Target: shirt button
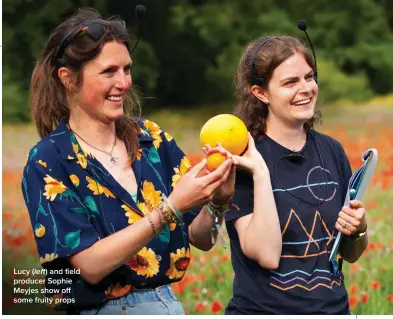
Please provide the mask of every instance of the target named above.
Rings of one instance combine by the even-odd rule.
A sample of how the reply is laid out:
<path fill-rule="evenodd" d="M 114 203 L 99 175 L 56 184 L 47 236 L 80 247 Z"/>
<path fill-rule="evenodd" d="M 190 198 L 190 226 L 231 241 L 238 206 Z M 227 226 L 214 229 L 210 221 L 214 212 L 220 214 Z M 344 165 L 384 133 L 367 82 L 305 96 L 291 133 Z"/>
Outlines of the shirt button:
<path fill-rule="evenodd" d="M 156 258 L 158 262 L 159 260 L 159 263 L 162 259 L 161 255 L 157 255 Z"/>

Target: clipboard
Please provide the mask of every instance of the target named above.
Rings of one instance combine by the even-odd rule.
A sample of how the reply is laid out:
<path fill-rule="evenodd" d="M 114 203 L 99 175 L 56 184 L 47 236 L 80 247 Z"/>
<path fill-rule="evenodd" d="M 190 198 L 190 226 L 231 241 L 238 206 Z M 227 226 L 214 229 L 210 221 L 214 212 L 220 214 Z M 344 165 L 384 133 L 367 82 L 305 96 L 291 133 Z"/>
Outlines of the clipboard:
<path fill-rule="evenodd" d="M 352 200 L 360 200 L 363 195 L 372 176 L 376 167 L 377 162 L 378 158 L 378 153 L 376 149 L 367 149 L 362 155 L 362 160 L 364 163 L 351 177 L 349 182 L 347 191 L 344 203 L 344 206 L 349 206 L 349 202 Z M 331 262 L 333 267 L 333 273 L 335 277 L 339 269 L 339 264 L 336 258 L 342 238 L 342 234 L 343 233 L 339 232 L 333 245 L 331 253 L 329 257 L 329 262 Z"/>

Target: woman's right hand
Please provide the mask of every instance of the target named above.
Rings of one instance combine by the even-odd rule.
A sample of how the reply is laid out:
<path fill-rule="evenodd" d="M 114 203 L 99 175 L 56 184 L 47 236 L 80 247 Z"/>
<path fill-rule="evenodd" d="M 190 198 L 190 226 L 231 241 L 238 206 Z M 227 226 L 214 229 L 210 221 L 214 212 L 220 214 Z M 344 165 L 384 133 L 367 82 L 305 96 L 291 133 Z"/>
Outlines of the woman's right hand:
<path fill-rule="evenodd" d="M 260 152 L 256 148 L 254 140 L 250 133 L 248 131 L 248 144 L 247 151 L 241 156 L 233 155 L 234 164 L 238 167 L 242 168 L 254 175 L 258 175 L 269 176 L 269 171 L 265 162 Z"/>
<path fill-rule="evenodd" d="M 204 206 L 210 201 L 211 201 L 216 190 L 223 184 L 224 184 L 230 174 L 233 163 L 233 158 L 229 158 L 214 171 L 206 174 L 206 158 L 192 168 L 189 172 L 184 175 L 176 185 L 168 198 L 168 201 L 184 214 L 191 210 Z"/>

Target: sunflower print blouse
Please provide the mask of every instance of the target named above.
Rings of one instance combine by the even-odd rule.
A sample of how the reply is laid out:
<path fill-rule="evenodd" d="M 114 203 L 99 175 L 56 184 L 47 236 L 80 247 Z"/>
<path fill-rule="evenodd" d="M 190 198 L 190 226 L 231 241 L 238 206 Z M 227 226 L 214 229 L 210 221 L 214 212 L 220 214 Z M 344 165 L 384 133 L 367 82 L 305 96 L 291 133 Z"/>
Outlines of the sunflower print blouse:
<path fill-rule="evenodd" d="M 136 200 L 119 184 L 92 154 L 84 152 L 65 122 L 61 122 L 56 130 L 42 140 L 30 150 L 24 170 L 22 182 L 22 190 L 29 213 L 42 266 L 47 270 L 45 286 L 51 292 L 47 294 L 50 306 L 58 310 L 82 309 L 98 306 L 106 300 L 123 296 L 133 288 L 144 288 L 160 286 L 181 280 L 185 273 L 190 261 L 190 251 L 188 239 L 188 228 L 198 212 L 189 212 L 184 215 L 185 226 L 181 227 L 175 224 L 168 225 L 147 245 L 128 261 L 96 285 L 89 284 L 70 264 L 67 257 L 88 248 L 97 241 L 139 221 L 151 210 L 155 209 L 164 198 L 169 195 L 181 178 L 191 167 L 190 163 L 171 136 L 167 133 L 162 131 L 158 125 L 148 120 L 137 120 L 140 127 L 138 154 L 132 165 L 138 185 Z"/>

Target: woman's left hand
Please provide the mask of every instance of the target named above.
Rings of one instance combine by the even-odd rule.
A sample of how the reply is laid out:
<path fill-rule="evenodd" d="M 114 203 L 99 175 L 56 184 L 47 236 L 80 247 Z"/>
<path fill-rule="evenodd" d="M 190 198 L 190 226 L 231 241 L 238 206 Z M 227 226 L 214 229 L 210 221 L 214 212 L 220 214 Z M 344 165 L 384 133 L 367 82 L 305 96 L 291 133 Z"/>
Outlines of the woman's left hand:
<path fill-rule="evenodd" d="M 236 166 L 232 164 L 231 170 L 227 178 L 226 182 L 217 189 L 213 196 L 212 201 L 217 204 L 224 204 L 228 202 L 232 196 L 234 192 L 235 179 L 236 171 Z M 213 148 L 209 145 L 205 145 L 202 149 L 207 157 L 214 153 L 219 152 L 228 158 L 233 158 L 232 154 L 223 148 L 220 143 L 216 143 L 217 147 Z M 206 175 L 211 172 L 206 168 Z"/>
<path fill-rule="evenodd" d="M 350 207 L 344 206 L 337 216 L 339 216 L 336 222 L 335 227 L 341 233 L 348 236 L 363 232 L 366 230 L 367 226 L 366 219 L 365 221 L 366 210 L 363 203 L 357 200 L 353 200 L 349 202 Z"/>

